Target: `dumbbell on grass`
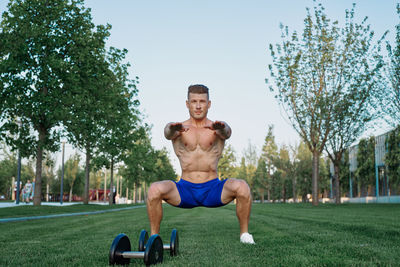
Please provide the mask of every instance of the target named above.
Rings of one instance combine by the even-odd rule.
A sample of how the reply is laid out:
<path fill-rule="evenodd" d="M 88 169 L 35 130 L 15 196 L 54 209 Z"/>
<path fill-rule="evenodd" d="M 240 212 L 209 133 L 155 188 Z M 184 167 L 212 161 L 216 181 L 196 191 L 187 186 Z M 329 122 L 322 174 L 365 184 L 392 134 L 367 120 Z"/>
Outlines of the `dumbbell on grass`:
<path fill-rule="evenodd" d="M 163 247 L 165 250 L 169 250 L 171 256 L 175 256 L 178 254 L 179 248 L 179 240 L 178 233 L 176 229 L 173 229 L 171 234 L 170 243 L 171 244 L 164 244 Z M 144 251 L 146 247 L 148 236 L 148 234 L 146 230 L 142 230 L 140 234 L 139 241 L 139 251 Z"/>
<path fill-rule="evenodd" d="M 109 264 L 112 265 L 116 264 L 120 265 L 124 265 L 129 264 L 131 258 L 142 258 L 147 266 L 148 265 L 160 263 L 163 261 L 163 244 L 160 235 L 152 235 L 148 241 L 146 247 L 144 251 L 131 251 L 131 245 L 128 237 L 124 234 L 119 234 L 114 240 L 112 244 L 110 249 L 109 260 Z"/>

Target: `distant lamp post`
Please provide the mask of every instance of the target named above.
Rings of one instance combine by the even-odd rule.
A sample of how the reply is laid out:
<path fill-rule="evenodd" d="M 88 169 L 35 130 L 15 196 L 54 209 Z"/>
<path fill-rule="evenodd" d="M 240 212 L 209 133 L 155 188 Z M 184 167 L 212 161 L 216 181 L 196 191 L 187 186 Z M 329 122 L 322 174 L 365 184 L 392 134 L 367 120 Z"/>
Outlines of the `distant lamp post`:
<path fill-rule="evenodd" d="M 17 189 L 16 193 L 17 191 L 16 198 L 16 204 L 19 204 L 20 196 L 20 188 L 21 172 L 21 157 L 20 148 L 18 151 L 18 161 L 17 178 Z"/>
<path fill-rule="evenodd" d="M 17 177 L 17 181 L 16 198 L 16 204 L 19 204 L 20 196 L 21 178 L 21 156 L 20 147 L 18 150 L 18 162 Z M 18 121 L 19 128 L 22 124 L 21 121 Z"/>
<path fill-rule="evenodd" d="M 62 145 L 63 143 L 62 150 L 62 172 L 61 177 L 60 194 L 60 203 L 62 206 L 63 202 L 63 188 L 64 172 L 64 161 L 65 147 L 65 143 L 63 140 Z"/>

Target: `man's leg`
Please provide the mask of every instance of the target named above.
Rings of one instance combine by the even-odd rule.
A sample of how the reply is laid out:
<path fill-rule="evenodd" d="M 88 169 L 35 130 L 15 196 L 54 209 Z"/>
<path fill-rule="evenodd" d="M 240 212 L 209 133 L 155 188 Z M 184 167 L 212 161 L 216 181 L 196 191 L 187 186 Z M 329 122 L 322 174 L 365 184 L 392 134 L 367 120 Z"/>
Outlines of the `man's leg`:
<path fill-rule="evenodd" d="M 152 183 L 148 191 L 147 200 L 147 211 L 150 224 L 151 231 L 151 235 L 159 234 L 160 226 L 163 215 L 162 202 L 163 200 L 170 204 L 174 206 L 178 206 L 181 201 L 180 196 L 175 183 L 172 181 L 165 180 L 167 181 L 163 181 Z"/>
<path fill-rule="evenodd" d="M 233 179 L 229 179 L 225 182 L 221 197 L 221 201 L 225 204 L 230 202 L 236 198 L 236 213 L 239 221 L 240 229 L 240 234 L 246 233 L 248 232 L 248 228 L 250 217 L 251 208 L 252 202 L 250 189 L 248 185 L 244 180 L 239 179 L 235 179 L 231 178 Z"/>

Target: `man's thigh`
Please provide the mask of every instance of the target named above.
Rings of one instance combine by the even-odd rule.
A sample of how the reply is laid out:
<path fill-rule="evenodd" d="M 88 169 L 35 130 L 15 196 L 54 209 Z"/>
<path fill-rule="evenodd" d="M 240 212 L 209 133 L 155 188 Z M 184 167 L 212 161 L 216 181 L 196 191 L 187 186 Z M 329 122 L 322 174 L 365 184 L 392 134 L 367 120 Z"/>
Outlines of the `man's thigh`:
<path fill-rule="evenodd" d="M 175 182 L 174 182 L 170 180 L 163 180 L 165 181 L 161 181 L 153 183 L 152 186 L 156 186 L 158 191 L 160 192 L 162 199 L 163 200 L 169 204 L 174 206 L 178 206 L 180 204 L 181 200 L 178 190 L 176 186 Z"/>

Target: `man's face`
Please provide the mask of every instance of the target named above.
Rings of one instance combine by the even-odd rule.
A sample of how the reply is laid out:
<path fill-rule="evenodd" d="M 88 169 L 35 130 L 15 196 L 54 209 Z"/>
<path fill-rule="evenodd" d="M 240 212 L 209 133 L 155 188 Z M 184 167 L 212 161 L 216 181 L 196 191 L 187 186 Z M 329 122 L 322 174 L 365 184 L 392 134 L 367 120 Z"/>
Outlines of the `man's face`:
<path fill-rule="evenodd" d="M 211 101 L 208 100 L 208 96 L 207 94 L 203 94 L 189 93 L 189 98 L 186 102 L 186 105 L 189 110 L 190 116 L 195 119 L 198 120 L 204 119 L 206 117 L 211 104 Z"/>

